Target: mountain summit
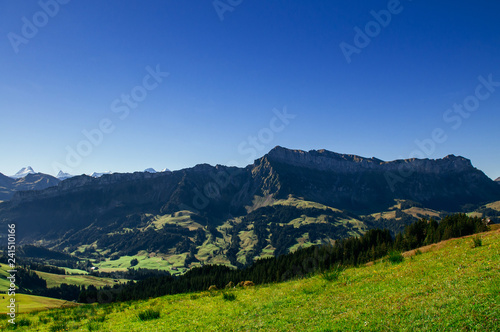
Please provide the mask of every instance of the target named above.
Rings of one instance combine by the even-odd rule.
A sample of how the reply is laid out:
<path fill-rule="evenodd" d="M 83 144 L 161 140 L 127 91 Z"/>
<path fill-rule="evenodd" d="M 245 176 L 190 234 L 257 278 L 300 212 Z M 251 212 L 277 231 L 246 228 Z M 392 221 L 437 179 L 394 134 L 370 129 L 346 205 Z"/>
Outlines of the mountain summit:
<path fill-rule="evenodd" d="M 292 150 L 277 146 L 268 153 L 264 158 L 277 162 L 290 165 L 325 171 L 333 171 L 343 173 L 348 173 L 364 171 L 396 171 L 400 169 L 418 171 L 429 173 L 436 173 L 444 171 L 455 171 L 473 168 L 470 160 L 459 156 L 449 155 L 441 159 L 434 160 L 428 159 L 410 159 L 390 161 L 384 161 L 373 157 L 367 158 L 355 155 L 345 154 L 340 154 L 326 150 L 312 150 L 307 152 L 300 150 Z"/>
<path fill-rule="evenodd" d="M 56 177 L 57 179 L 62 180 L 60 181 L 70 178 L 75 176 L 68 173 L 66 173 L 60 170 Z"/>
<path fill-rule="evenodd" d="M 36 173 L 32 168 L 31 166 L 26 166 L 28 167 L 24 167 L 20 170 L 14 175 L 11 176 L 11 178 L 17 179 L 22 178 L 28 175 L 29 174 L 36 174 Z"/>
<path fill-rule="evenodd" d="M 109 175 L 114 173 L 111 171 L 107 171 L 109 172 L 98 173 L 100 172 L 92 172 L 94 173 L 90 174 L 90 177 L 97 178 L 99 178 L 103 176 L 104 175 Z"/>
<path fill-rule="evenodd" d="M 385 161 L 375 158 L 367 158 L 354 155 L 340 154 L 325 150 L 315 150 L 307 151 L 286 149 L 278 146 L 253 164 L 254 172 L 265 178 L 263 190 L 276 197 L 284 198 L 290 195 L 334 207 L 354 211 L 380 211 L 392 205 L 395 199 L 403 199 L 418 202 L 429 208 L 441 210 L 459 211 L 464 204 L 473 204 L 500 199 L 500 192 L 498 186 L 482 172 L 474 167 L 468 159 L 460 156 L 449 155 L 441 159 L 412 159 Z"/>
<path fill-rule="evenodd" d="M 9 200 L 14 196 L 16 192 L 23 191 L 42 190 L 51 187 L 57 186 L 60 180 L 52 176 L 40 173 L 34 173 L 31 167 L 27 167 L 15 174 L 20 176 L 16 178 L 12 177 L 8 177 L 0 173 L 0 201 L 4 201 Z M 19 175 L 23 174 L 23 176 Z"/>

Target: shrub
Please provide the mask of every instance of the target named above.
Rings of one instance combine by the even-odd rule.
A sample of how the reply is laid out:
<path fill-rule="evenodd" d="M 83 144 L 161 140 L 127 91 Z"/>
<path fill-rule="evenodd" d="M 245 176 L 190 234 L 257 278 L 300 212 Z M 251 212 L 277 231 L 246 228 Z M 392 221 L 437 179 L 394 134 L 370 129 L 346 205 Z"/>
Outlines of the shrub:
<path fill-rule="evenodd" d="M 160 316 L 160 311 L 155 309 L 148 309 L 138 314 L 138 318 L 143 321 L 158 319 Z"/>
<path fill-rule="evenodd" d="M 316 289 L 309 289 L 306 288 L 302 289 L 302 291 L 303 293 L 308 295 L 315 294 L 319 291 Z"/>
<path fill-rule="evenodd" d="M 101 315 L 91 319 L 90 318 L 91 323 L 92 321 L 100 323 L 104 322 L 106 320 L 106 316 L 105 315 Z"/>
<path fill-rule="evenodd" d="M 30 320 L 25 318 L 22 318 L 16 321 L 16 325 L 21 326 L 29 326 L 31 325 L 31 321 Z"/>
<path fill-rule="evenodd" d="M 482 239 L 480 235 L 475 235 L 477 236 L 472 237 L 472 248 L 481 247 L 482 245 Z"/>
<path fill-rule="evenodd" d="M 400 251 L 396 251 L 392 250 L 394 251 L 390 251 L 387 257 L 387 260 L 393 264 L 397 264 L 402 262 L 404 259 L 404 258 Z"/>
<path fill-rule="evenodd" d="M 418 248 L 415 252 L 416 257 L 417 255 L 421 255 L 422 253 L 423 252 L 419 249 Z"/>
<path fill-rule="evenodd" d="M 132 267 L 138 265 L 139 262 L 137 258 L 135 258 L 131 260 L 130 263 L 130 264 Z"/>
<path fill-rule="evenodd" d="M 51 332 L 55 332 L 65 330 L 67 329 L 67 325 L 66 322 L 58 322 L 50 326 L 50 330 Z"/>
<path fill-rule="evenodd" d="M 325 271 L 321 274 L 322 278 L 328 281 L 337 281 L 339 278 L 341 274 L 345 269 L 346 268 L 342 266 L 338 264 L 339 265 L 334 266 L 331 270 Z"/>
<path fill-rule="evenodd" d="M 100 331 L 101 329 L 100 323 L 96 321 L 92 320 L 87 323 L 87 327 L 88 331 Z"/>
<path fill-rule="evenodd" d="M 236 299 L 236 295 L 233 293 L 225 293 L 225 291 L 222 295 L 223 299 L 227 301 L 234 301 Z"/>

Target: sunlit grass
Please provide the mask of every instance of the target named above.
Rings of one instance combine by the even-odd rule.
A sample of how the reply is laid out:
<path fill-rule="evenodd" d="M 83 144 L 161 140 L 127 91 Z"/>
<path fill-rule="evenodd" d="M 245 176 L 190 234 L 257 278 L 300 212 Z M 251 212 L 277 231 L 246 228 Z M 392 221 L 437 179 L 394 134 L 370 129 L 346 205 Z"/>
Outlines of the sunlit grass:
<path fill-rule="evenodd" d="M 42 278 L 47 281 L 47 288 L 55 287 L 59 286 L 64 283 L 68 284 L 81 286 L 82 285 L 88 286 L 93 285 L 97 287 L 112 286 L 116 284 L 129 282 L 128 280 L 122 279 L 102 278 L 90 275 L 64 275 L 54 274 L 36 271 L 37 274 Z"/>
<path fill-rule="evenodd" d="M 7 306 L 11 298 L 15 298 L 16 309 L 19 312 L 24 313 L 45 310 L 55 308 L 59 308 L 65 306 L 73 306 L 77 304 L 63 300 L 56 299 L 45 297 L 31 295 L 21 294 L 16 294 L 12 297 L 5 293 L 0 294 L 0 313 L 7 313 Z"/>
<path fill-rule="evenodd" d="M 49 311 L 21 316 L 31 322 L 29 327 L 18 327 L 19 331 L 49 331 L 65 324 L 66 330 L 127 331 L 349 331 L 355 330 L 364 331 L 466 330 L 500 331 L 500 231 L 482 234 L 482 247 L 471 248 L 471 237 L 447 241 L 413 256 L 406 254 L 404 260 L 399 265 L 381 261 L 369 266 L 347 269 L 331 281 L 318 275 L 305 279 L 281 283 L 231 290 L 231 300 L 225 299 L 223 291 L 182 294 L 141 301 L 103 305 L 87 305 L 76 308 Z M 159 317 L 149 320 L 141 320 L 138 315 L 142 312 L 158 312 Z M 1 319 L 0 327 L 7 327 L 7 322 Z M 97 322 L 94 317 L 106 317 Z"/>

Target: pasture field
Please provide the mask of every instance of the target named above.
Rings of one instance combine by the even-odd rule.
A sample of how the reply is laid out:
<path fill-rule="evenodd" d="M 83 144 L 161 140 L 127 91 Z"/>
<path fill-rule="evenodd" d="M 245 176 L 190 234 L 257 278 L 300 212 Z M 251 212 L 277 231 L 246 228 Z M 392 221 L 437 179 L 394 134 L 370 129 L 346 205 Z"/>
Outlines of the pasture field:
<path fill-rule="evenodd" d="M 219 291 L 182 294 L 140 301 L 99 305 L 83 305 L 73 308 L 56 309 L 19 316 L 24 326 L 16 326 L 19 331 L 237 331 L 393 331 L 459 330 L 500 331 L 500 229 L 481 234 L 482 246 L 473 247 L 473 237 L 450 240 L 405 253 L 403 262 L 397 264 L 382 260 L 359 267 L 345 269 L 338 278 L 331 278 L 326 274 L 313 275 L 307 278 L 281 283 Z M 0 328 L 12 328 L 6 320 L 0 320 Z"/>

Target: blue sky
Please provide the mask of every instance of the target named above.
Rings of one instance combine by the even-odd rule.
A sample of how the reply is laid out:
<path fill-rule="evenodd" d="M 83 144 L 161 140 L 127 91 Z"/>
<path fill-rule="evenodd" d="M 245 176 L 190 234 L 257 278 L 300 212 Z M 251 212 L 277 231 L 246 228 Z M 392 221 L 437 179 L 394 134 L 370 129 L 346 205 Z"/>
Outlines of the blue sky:
<path fill-rule="evenodd" d="M 462 155 L 492 178 L 500 177 L 500 82 L 500 26 L 498 22 L 500 3 L 489 1 L 329 1 L 222 0 L 218 1 L 76 1 L 60 0 L 24 1 L 2 0 L 0 4 L 0 132 L 1 172 L 9 175 L 29 164 L 37 171 L 55 175 L 58 169 L 75 174 L 103 171 L 132 172 L 150 167 L 176 169 L 194 166 L 199 163 L 247 165 L 277 145 L 304 150 L 321 149 L 389 160 L 412 157 L 440 158 L 449 154 Z"/>

